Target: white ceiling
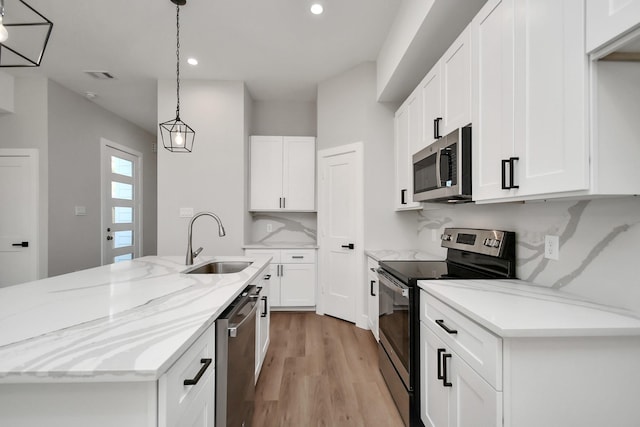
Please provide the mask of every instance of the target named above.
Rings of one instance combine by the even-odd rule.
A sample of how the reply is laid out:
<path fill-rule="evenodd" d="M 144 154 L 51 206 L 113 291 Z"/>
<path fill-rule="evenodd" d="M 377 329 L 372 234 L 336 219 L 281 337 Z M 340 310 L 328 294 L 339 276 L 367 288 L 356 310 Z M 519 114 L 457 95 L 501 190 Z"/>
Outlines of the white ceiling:
<path fill-rule="evenodd" d="M 401 0 L 320 0 L 326 12 L 318 17 L 308 12 L 312 0 L 188 0 L 180 11 L 181 79 L 244 80 L 254 100 L 279 100 L 312 101 L 316 99 L 317 83 L 340 73 L 364 61 L 374 61 L 388 32 Z M 3 69 L 15 75 L 43 75 L 80 94 L 90 91 L 97 94 L 96 103 L 153 133 L 157 130 L 157 108 L 156 93 L 157 79 L 175 79 L 175 57 L 176 7 L 170 0 L 25 0 L 54 23 L 51 38 L 40 69 Z M 117 79 L 108 81 L 97 80 L 85 74 L 84 70 L 102 70 L 111 72 Z M 195 56 L 200 62 L 195 68 L 185 63 L 188 56 Z"/>

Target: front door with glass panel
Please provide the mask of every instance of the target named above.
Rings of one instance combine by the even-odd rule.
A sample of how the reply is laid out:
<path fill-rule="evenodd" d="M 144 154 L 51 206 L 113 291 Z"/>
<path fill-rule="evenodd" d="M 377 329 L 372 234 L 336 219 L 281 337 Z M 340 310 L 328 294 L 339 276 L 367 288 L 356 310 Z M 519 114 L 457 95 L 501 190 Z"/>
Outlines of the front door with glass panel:
<path fill-rule="evenodd" d="M 103 239 L 102 260 L 103 265 L 132 259 L 140 255 L 140 246 L 141 238 L 140 231 L 141 205 L 140 201 L 141 197 L 139 176 L 141 165 L 141 158 L 139 154 L 122 147 L 115 148 L 115 144 L 105 143 L 103 147 L 102 160 L 103 173 L 102 232 Z"/>

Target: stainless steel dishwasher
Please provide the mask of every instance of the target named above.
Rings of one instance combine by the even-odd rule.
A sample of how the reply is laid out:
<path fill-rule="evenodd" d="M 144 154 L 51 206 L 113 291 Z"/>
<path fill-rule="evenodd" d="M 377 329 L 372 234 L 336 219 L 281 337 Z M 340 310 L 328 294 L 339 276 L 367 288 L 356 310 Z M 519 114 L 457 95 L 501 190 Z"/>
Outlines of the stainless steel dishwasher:
<path fill-rule="evenodd" d="M 216 322 L 216 426 L 239 427 L 251 427 L 254 410 L 255 383 L 254 376 L 255 371 L 256 315 L 259 298 L 259 291 L 256 286 L 248 286 L 221 315 Z"/>

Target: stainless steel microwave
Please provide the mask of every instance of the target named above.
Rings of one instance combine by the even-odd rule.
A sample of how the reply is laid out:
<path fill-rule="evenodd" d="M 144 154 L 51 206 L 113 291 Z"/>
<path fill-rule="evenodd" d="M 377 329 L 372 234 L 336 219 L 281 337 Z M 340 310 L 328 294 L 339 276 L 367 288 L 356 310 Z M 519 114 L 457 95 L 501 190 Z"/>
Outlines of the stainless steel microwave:
<path fill-rule="evenodd" d="M 471 126 L 466 126 L 450 133 L 413 155 L 413 180 L 414 187 L 413 201 L 461 203 L 472 201 L 471 151 Z"/>

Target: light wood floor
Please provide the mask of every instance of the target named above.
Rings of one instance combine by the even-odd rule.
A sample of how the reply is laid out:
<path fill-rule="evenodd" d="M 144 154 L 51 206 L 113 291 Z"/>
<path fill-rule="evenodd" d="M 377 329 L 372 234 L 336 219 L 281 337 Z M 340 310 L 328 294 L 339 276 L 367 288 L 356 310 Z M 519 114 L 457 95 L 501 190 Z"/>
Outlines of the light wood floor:
<path fill-rule="evenodd" d="M 314 313 L 295 313 L 273 312 L 271 316 L 270 345 L 256 388 L 256 400 L 253 427 L 282 426 L 308 427 L 323 426 L 403 427 L 403 422 L 394 404 L 378 368 L 377 344 L 370 331 L 357 328 L 353 324 L 327 316 L 319 316 Z"/>

